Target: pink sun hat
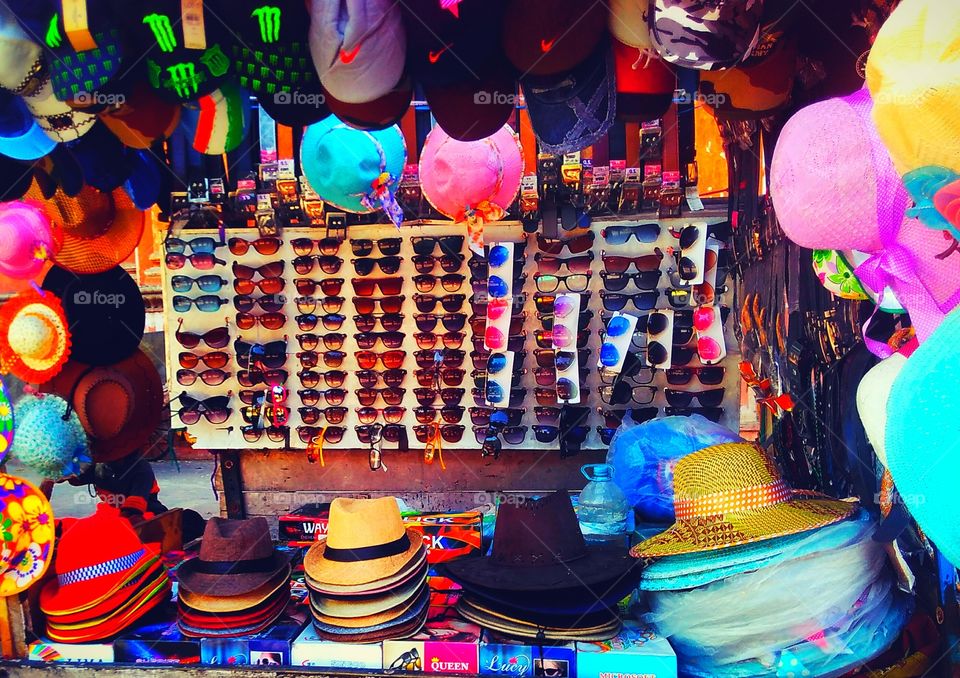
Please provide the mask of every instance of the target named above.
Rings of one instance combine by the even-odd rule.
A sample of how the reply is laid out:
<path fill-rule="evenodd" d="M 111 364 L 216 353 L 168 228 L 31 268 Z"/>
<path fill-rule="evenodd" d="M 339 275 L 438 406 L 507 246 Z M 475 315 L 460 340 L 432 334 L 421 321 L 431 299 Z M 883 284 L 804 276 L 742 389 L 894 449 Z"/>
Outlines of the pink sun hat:
<path fill-rule="evenodd" d="M 428 201 L 437 211 L 457 221 L 464 221 L 471 211 L 486 210 L 489 206 L 504 211 L 511 205 L 518 193 L 524 168 L 524 162 L 518 137 L 509 126 L 505 125 L 491 136 L 476 141 L 464 142 L 453 139 L 438 125 L 428 134 L 420 156 L 420 174 L 423 192 Z"/>
<path fill-rule="evenodd" d="M 19 279 L 29 279 L 40 273 L 46 261 L 56 254 L 62 242 L 62 236 L 58 229 L 52 225 L 46 214 L 36 206 L 20 201 L 0 203 L 0 229 L 5 235 L 0 240 L 0 273 L 8 277 Z"/>

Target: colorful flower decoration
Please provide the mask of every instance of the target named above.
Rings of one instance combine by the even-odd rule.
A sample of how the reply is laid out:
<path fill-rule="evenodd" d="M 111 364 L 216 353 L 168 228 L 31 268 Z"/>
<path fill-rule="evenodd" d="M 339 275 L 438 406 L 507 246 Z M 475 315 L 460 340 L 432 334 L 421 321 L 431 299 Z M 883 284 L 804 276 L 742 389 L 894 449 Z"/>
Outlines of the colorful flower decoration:
<path fill-rule="evenodd" d="M 2 543 L 0 550 L 0 597 L 17 594 L 42 577 L 51 560 L 55 536 L 54 516 L 49 501 L 37 488 L 27 481 L 17 477 L 0 473 L 0 536 Z"/>
<path fill-rule="evenodd" d="M 2 380 L 0 380 L 0 461 L 4 460 L 13 442 L 14 434 L 14 416 L 13 407 L 6 387 Z"/>

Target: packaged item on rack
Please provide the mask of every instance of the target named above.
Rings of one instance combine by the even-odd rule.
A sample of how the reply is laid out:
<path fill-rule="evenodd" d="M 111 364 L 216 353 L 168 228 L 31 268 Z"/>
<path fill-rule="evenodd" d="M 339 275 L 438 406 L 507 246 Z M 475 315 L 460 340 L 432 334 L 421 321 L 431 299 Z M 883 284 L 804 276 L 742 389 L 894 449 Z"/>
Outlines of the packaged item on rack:
<path fill-rule="evenodd" d="M 383 642 L 357 644 L 334 642 L 320 638 L 314 626 L 309 624 L 293 643 L 291 654 L 291 665 L 296 666 L 306 666 L 324 668 L 374 669 L 379 670 L 383 668 Z"/>
<path fill-rule="evenodd" d="M 491 631 L 484 631 L 479 644 L 480 674 L 500 676 L 508 675 L 523 678 L 530 676 L 554 676 L 558 678 L 576 678 L 577 674 L 576 651 L 575 644 L 571 642 L 524 644 L 517 640 Z"/>
<path fill-rule="evenodd" d="M 600 642 L 576 641 L 577 678 L 604 678 L 611 675 L 649 676 L 651 678 L 676 678 L 678 674 L 677 657 L 667 639 L 657 633 L 650 626 L 627 620 L 618 634 L 609 640 Z"/>
<path fill-rule="evenodd" d="M 480 627 L 458 617 L 452 607 L 431 607 L 431 612 L 422 631 L 408 640 L 388 640 L 383 643 L 383 668 L 427 673 L 476 674 L 480 672 L 479 661 L 479 642 L 482 631 Z"/>

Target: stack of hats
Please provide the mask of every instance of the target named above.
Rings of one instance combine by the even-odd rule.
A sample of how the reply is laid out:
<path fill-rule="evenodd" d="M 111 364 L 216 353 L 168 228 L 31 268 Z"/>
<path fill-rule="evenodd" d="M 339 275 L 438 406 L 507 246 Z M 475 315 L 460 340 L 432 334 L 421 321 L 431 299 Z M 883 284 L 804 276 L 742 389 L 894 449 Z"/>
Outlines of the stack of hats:
<path fill-rule="evenodd" d="M 198 557 L 183 563 L 177 571 L 179 581 L 178 602 L 178 625 L 184 635 L 198 637 L 232 637 L 254 634 L 270 626 L 281 614 L 290 600 L 290 556 L 277 551 L 272 542 L 267 521 L 264 517 L 242 520 L 233 520 L 214 517 L 207 522 Z"/>
<path fill-rule="evenodd" d="M 99 641 L 116 636 L 150 611 L 169 599 L 171 584 L 156 545 L 145 545 L 115 507 L 100 503 L 94 515 L 81 519 L 66 519 L 62 521 L 62 537 L 58 540 L 54 562 L 55 577 L 44 586 L 40 595 L 40 607 L 47 617 L 47 635 L 54 641 L 70 643 L 86 643 Z"/>
<path fill-rule="evenodd" d="M 425 623 L 429 605 L 426 551 L 421 533 L 404 527 L 397 500 L 391 496 L 375 499 L 336 499 L 331 503 L 327 537 L 310 548 L 304 560 L 305 579 L 310 592 L 310 606 L 318 636 L 325 640 L 364 643 L 407 638 L 418 633 Z"/>
<path fill-rule="evenodd" d="M 617 611 L 618 602 L 633 592 L 639 577 L 638 563 L 630 558 L 626 547 L 586 544 L 569 497 L 565 492 L 559 491 L 545 497 L 518 505 L 503 504 L 498 511 L 491 555 L 483 558 L 464 559 L 442 564 L 443 573 L 463 587 L 464 591 L 457 608 L 461 616 L 486 628 L 514 637 L 554 641 L 597 641 L 611 638 L 620 630 L 621 621 Z"/>
<path fill-rule="evenodd" d="M 676 521 L 668 530 L 635 546 L 631 554 L 648 562 L 640 579 L 652 612 L 645 617 L 675 648 L 683 675 L 721 677 L 804 675 L 839 676 L 885 651 L 901 631 L 910 613 L 907 601 L 896 593 L 895 579 L 882 545 L 873 539 L 877 524 L 857 504 L 793 490 L 782 477 L 773 459 L 759 447 L 744 442 L 711 446 L 681 459 L 675 467 L 674 494 Z"/>

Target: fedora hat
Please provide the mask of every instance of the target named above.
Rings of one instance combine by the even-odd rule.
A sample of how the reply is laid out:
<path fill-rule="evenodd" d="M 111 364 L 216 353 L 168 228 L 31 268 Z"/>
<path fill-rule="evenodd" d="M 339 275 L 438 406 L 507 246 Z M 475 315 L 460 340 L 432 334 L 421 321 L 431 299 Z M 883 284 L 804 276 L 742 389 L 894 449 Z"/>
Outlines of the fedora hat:
<path fill-rule="evenodd" d="M 210 596 L 232 596 L 246 594 L 257 589 L 273 579 L 282 571 L 289 569 L 290 554 L 281 553 L 274 548 L 267 521 L 264 517 L 236 520 L 214 517 L 207 521 L 198 557 L 183 563 L 177 572 L 180 585 L 188 592 Z"/>
<path fill-rule="evenodd" d="M 59 247 L 62 237 L 59 228 L 55 227 L 40 207 L 30 203 L 16 201 L 0 203 L 0 222 L 4 236 L 0 241 L 0 274 L 19 279 L 31 279 L 40 272 L 48 259 L 55 254 Z"/>
<path fill-rule="evenodd" d="M 185 589 L 179 594 L 179 602 L 196 614 L 229 614 L 250 611 L 270 600 L 289 583 L 291 568 L 288 567 L 280 570 L 275 576 L 258 587 L 245 593 L 231 596 L 222 596 L 191 592 Z"/>
<path fill-rule="evenodd" d="M 341 600 L 347 602 L 388 593 L 398 587 L 406 585 L 413 580 L 424 576 L 429 569 L 426 557 L 426 548 L 422 547 L 397 574 L 376 581 L 376 586 L 371 588 L 371 584 L 365 583 L 354 585 L 337 585 L 319 582 L 311 579 L 309 573 L 305 573 L 305 581 L 308 587 L 326 598 Z"/>
<path fill-rule="evenodd" d="M 11 373 L 28 383 L 41 383 L 58 374 L 71 354 L 71 343 L 72 335 L 65 310 L 60 300 L 53 294 L 29 290 L 17 294 L 0 306 L 0 372 Z"/>
<path fill-rule="evenodd" d="M 676 522 L 665 531 L 633 547 L 630 554 L 637 558 L 651 558 L 722 549 L 808 531 L 843 520 L 859 508 L 856 502 L 836 500 L 816 493 L 795 491 L 787 484 L 774 460 L 758 445 L 747 443 L 728 443 L 709 447 L 682 458 L 674 468 L 674 507 Z"/>
<path fill-rule="evenodd" d="M 422 608 L 418 616 L 403 624 L 399 625 L 387 626 L 381 630 L 369 632 L 333 633 L 323 630 L 314 625 L 316 636 L 322 640 L 341 643 L 377 643 L 387 640 L 397 640 L 409 638 L 418 634 L 424 628 L 430 607 L 427 605 Z"/>
<path fill-rule="evenodd" d="M 95 462 L 109 462 L 123 457 L 147 444 L 162 421 L 164 407 L 163 386 L 159 373 L 149 357 L 138 349 L 133 355 L 112 365 L 97 367 L 70 360 L 57 377 L 43 385 L 42 390 L 54 393 L 71 403 L 87 433 Z"/>
<path fill-rule="evenodd" d="M 373 499 L 359 499 L 337 498 L 331 503 L 326 539 L 312 545 L 304 558 L 304 568 L 307 576 L 318 583 L 350 586 L 368 584 L 370 589 L 378 587 L 381 580 L 398 574 L 422 552 L 423 542 L 422 533 L 412 528 L 405 528 L 396 499 L 392 496 Z"/>
<path fill-rule="evenodd" d="M 42 288 L 58 296 L 62 302 L 72 337 L 71 359 L 90 365 L 109 365 L 132 356 L 137 350 L 144 334 L 146 315 L 143 297 L 137 284 L 124 269 L 116 267 L 102 273 L 85 275 L 74 273 L 55 265 L 49 270 L 42 283 Z"/>
<path fill-rule="evenodd" d="M 178 620 L 189 627 L 223 631 L 261 624 L 269 619 L 273 618 L 286 607 L 290 600 L 290 594 L 289 581 L 286 585 L 276 590 L 269 598 L 255 606 L 246 610 L 231 612 L 219 612 L 213 613 L 197 611 L 192 609 L 178 598 Z"/>
<path fill-rule="evenodd" d="M 356 597 L 349 599 L 339 599 L 316 593 L 311 595 L 311 603 L 317 615 L 343 619 L 362 617 L 379 614 L 410 600 L 427 580 L 427 570 L 422 570 L 420 575 L 395 587 L 388 592 L 372 596 Z"/>
<path fill-rule="evenodd" d="M 442 565 L 441 569 L 454 581 L 506 591 L 534 592 L 561 589 L 590 590 L 599 596 L 613 583 L 627 576 L 635 567 L 625 548 L 589 545 L 585 542 L 568 494 L 561 490 L 538 499 L 528 501 L 521 505 L 501 505 L 498 511 L 491 555 L 487 557 L 456 560 Z"/>
<path fill-rule="evenodd" d="M 396 606 L 385 611 L 364 617 L 348 618 L 338 618 L 320 614 L 311 605 L 314 625 L 318 630 L 334 635 L 343 634 L 349 635 L 384 632 L 394 628 L 401 628 L 421 616 L 424 611 L 429 607 L 430 588 L 424 583 L 412 597 Z"/>

